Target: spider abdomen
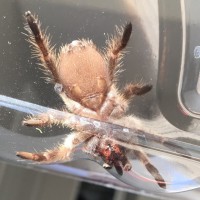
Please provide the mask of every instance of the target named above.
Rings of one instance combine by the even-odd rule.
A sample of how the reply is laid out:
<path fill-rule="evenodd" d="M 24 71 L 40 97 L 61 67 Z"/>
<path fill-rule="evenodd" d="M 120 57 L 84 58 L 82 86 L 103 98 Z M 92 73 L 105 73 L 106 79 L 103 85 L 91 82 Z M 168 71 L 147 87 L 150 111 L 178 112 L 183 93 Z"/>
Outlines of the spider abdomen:
<path fill-rule="evenodd" d="M 91 41 L 81 40 L 76 40 L 71 43 L 63 47 L 59 56 L 58 73 L 61 83 L 68 97 L 78 102 L 84 106 L 91 109 L 96 111 L 99 110 L 103 103 L 109 90 L 110 82 L 108 69 L 104 58 L 100 52 L 98 52 L 95 46 Z"/>

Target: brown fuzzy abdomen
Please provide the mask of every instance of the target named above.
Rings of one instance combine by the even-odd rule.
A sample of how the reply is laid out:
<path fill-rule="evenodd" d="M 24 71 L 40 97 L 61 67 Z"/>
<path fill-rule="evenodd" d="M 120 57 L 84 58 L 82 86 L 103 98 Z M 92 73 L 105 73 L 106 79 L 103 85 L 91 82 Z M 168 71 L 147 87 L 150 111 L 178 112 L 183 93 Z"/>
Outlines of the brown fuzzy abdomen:
<path fill-rule="evenodd" d="M 98 102 L 96 106 L 97 107 L 101 106 L 106 96 L 110 84 L 109 81 L 109 73 L 105 61 L 103 57 L 96 49 L 93 45 L 85 43 L 85 45 L 77 46 L 70 46 L 71 44 L 63 48 L 60 55 L 58 69 L 60 81 L 63 86 L 67 96 L 74 100 L 79 102 L 85 106 L 90 108 L 90 103 L 84 103 L 86 98 L 88 100 L 95 98 L 99 98 L 95 100 Z M 90 102 L 94 102 L 94 99 Z M 92 104 L 91 107 L 92 110 Z"/>

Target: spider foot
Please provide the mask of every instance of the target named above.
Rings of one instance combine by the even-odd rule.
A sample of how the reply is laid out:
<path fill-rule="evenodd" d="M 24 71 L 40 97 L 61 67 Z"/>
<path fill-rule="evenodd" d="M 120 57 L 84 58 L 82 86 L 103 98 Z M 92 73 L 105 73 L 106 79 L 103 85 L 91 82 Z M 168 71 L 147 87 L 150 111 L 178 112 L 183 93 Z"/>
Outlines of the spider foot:
<path fill-rule="evenodd" d="M 42 154 L 36 153 L 22 152 L 16 152 L 16 156 L 17 156 L 23 159 L 35 161 L 42 162 L 40 161 L 45 161 L 48 159 Z"/>
<path fill-rule="evenodd" d="M 143 95 L 147 93 L 152 89 L 152 85 L 150 84 L 144 84 L 146 85 L 140 84 L 136 84 L 130 83 L 128 84 L 124 87 L 124 88 L 122 92 L 125 99 L 129 99 L 135 95 L 139 96 Z"/>
<path fill-rule="evenodd" d="M 117 161 L 114 165 L 115 168 L 118 174 L 118 175 L 122 176 L 123 174 L 123 169 L 121 165 L 120 165 Z"/>
<path fill-rule="evenodd" d="M 132 165 L 130 163 L 126 163 L 124 167 L 123 166 L 124 171 L 130 171 L 132 169 Z"/>
<path fill-rule="evenodd" d="M 166 183 L 164 179 L 159 172 L 152 164 L 148 163 L 147 165 L 146 163 L 146 167 L 148 171 L 149 171 L 156 181 L 159 186 L 164 189 L 166 189 Z"/>
<path fill-rule="evenodd" d="M 164 189 L 166 189 L 166 184 L 164 180 L 161 182 L 157 182 L 160 187 Z"/>
<path fill-rule="evenodd" d="M 49 116 L 47 115 L 38 115 L 40 116 L 31 117 L 27 119 L 25 119 L 22 121 L 22 125 L 33 127 L 31 126 L 41 126 L 39 127 L 45 126 L 49 124 Z"/>

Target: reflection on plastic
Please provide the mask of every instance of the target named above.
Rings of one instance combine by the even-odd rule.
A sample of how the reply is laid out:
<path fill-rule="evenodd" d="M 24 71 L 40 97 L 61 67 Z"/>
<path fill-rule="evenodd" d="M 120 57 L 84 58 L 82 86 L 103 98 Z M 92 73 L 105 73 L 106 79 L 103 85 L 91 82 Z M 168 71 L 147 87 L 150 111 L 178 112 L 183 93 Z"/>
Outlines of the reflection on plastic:
<path fill-rule="evenodd" d="M 42 112 L 47 112 L 58 118 L 70 118 L 74 120 L 75 124 L 77 122 L 90 130 L 92 130 L 108 140 L 111 140 L 126 150 L 128 158 L 130 159 L 132 167 L 132 171 L 124 171 L 123 174 L 119 174 L 115 168 L 109 169 L 107 171 L 123 182 L 134 187 L 134 189 L 143 190 L 155 193 L 157 192 L 162 193 L 179 192 L 189 190 L 200 187 L 200 147 L 195 145 L 164 137 L 145 132 L 137 129 L 131 129 L 114 124 L 102 122 L 68 113 L 55 110 L 19 100 L 0 95 L 0 106 L 9 108 L 31 114 L 38 114 Z M 165 181 L 166 187 L 160 187 L 160 185 L 156 179 L 156 175 L 147 170 L 147 162 L 142 161 L 140 157 L 136 156 L 139 151 L 145 152 L 148 156 L 148 160 L 156 169 Z M 89 159 L 98 163 L 102 166 L 104 163 L 102 157 L 92 155 L 84 152 L 83 144 L 78 146 L 72 159 Z"/>

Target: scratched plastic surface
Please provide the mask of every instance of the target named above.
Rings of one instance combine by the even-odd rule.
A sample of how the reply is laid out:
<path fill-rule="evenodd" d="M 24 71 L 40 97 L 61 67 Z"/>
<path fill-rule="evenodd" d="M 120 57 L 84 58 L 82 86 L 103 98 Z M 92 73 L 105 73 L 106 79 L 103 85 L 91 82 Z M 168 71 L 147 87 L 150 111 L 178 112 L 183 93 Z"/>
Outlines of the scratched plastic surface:
<path fill-rule="evenodd" d="M 177 192 L 185 191 L 200 187 L 200 171 L 198 170 L 200 166 L 200 147 L 192 144 L 182 142 L 177 140 L 159 136 L 136 129 L 132 129 L 114 124 L 111 124 L 97 121 L 87 118 L 85 118 L 68 113 L 68 114 L 48 108 L 37 105 L 19 100 L 0 95 L 0 106 L 6 107 L 12 109 L 31 114 L 39 114 L 42 112 L 48 112 L 53 116 L 58 118 L 67 117 L 68 120 L 76 123 L 79 122 L 83 127 L 93 131 L 101 136 L 110 139 L 129 150 L 135 150 L 136 147 L 140 147 L 148 156 L 151 162 L 158 170 L 164 179 L 166 184 L 166 188 L 162 188 L 157 185 L 157 183 L 151 175 L 140 162 L 138 159 L 134 158 L 134 154 L 130 151 L 127 155 L 131 161 L 133 167 L 131 171 L 125 172 L 120 176 L 115 169 L 106 170 L 111 174 L 123 182 L 137 189 L 143 189 L 147 191 L 156 193 Z M 80 144 L 75 151 L 72 160 L 81 159 L 89 159 L 99 163 L 102 167 L 103 163 L 101 157 L 94 157 L 91 155 L 84 153 L 83 149 Z M 23 149 L 23 145 L 19 148 Z"/>

